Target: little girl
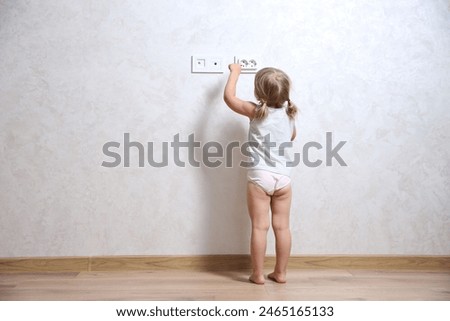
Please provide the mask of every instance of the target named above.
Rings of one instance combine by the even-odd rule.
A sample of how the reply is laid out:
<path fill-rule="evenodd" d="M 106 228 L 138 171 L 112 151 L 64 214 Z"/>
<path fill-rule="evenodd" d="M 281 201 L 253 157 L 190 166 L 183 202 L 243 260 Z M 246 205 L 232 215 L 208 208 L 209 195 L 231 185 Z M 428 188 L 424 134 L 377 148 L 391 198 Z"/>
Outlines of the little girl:
<path fill-rule="evenodd" d="M 259 103 L 244 101 L 236 97 L 236 86 L 241 70 L 240 64 L 229 64 L 230 74 L 224 92 L 224 101 L 234 111 L 249 118 L 250 122 L 249 135 L 250 149 L 253 160 L 252 166 L 248 170 L 247 198 L 248 208 L 252 226 L 251 247 L 252 275 L 248 278 L 252 282 L 258 284 L 264 284 L 264 262 L 266 247 L 266 237 L 270 225 L 269 208 L 272 213 L 272 227 L 274 231 L 276 244 L 276 264 L 273 272 L 268 275 L 269 279 L 279 283 L 286 283 L 286 270 L 291 247 L 291 235 L 289 225 L 290 208 L 292 191 L 291 192 L 290 178 L 289 155 L 282 147 L 287 145 L 296 137 L 295 123 L 294 119 L 297 112 L 296 106 L 289 99 L 290 79 L 283 71 L 273 68 L 266 68 L 259 70 L 255 76 L 255 87 L 254 94 Z"/>

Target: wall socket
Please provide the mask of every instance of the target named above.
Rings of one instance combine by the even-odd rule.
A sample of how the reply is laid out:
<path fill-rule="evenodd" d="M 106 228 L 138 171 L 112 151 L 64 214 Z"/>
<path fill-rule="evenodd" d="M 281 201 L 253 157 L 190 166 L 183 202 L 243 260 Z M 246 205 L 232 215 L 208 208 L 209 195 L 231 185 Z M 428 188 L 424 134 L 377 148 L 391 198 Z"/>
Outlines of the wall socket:
<path fill-rule="evenodd" d="M 224 73 L 223 57 L 219 56 L 197 55 L 192 55 L 191 58 L 191 73 Z M 261 61 L 259 57 L 248 55 L 250 56 L 234 56 L 234 63 L 237 63 L 241 65 L 241 73 L 245 74 L 249 74 L 256 73 L 260 69 L 260 65 Z"/>
<path fill-rule="evenodd" d="M 241 68 L 241 73 L 256 73 L 260 68 L 260 62 L 261 64 L 260 58 L 252 56 L 235 56 L 234 59 L 234 63 L 236 63 L 240 64 Z"/>
<path fill-rule="evenodd" d="M 195 55 L 191 57 L 191 73 L 223 73 L 223 58 L 219 56 Z"/>

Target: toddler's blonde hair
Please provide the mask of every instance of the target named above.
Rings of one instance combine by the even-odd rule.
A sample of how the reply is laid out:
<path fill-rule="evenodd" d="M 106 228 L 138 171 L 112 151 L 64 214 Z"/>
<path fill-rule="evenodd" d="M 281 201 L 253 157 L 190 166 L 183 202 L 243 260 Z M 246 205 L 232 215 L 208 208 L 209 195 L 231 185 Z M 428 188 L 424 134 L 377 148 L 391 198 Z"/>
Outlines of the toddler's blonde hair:
<path fill-rule="evenodd" d="M 271 68 L 264 68 L 258 71 L 255 76 L 255 82 L 254 80 L 255 88 L 254 93 L 256 98 L 259 102 L 255 112 L 255 119 L 264 119 L 268 113 L 268 107 L 280 108 L 287 100 L 288 106 L 286 111 L 289 118 L 294 119 L 297 112 L 297 107 L 290 100 L 289 95 L 291 82 L 286 73 L 278 69 L 269 67 Z"/>

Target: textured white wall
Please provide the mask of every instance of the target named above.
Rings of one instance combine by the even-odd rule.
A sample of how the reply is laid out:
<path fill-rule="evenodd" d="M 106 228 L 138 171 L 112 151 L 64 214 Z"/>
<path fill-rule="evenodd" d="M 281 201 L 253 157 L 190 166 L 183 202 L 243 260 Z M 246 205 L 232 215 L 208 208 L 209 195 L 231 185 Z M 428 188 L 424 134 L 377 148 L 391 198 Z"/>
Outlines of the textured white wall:
<path fill-rule="evenodd" d="M 246 141 L 247 121 L 226 108 L 221 97 L 227 74 L 201 75 L 190 73 L 190 56 L 194 54 L 222 55 L 229 63 L 235 54 L 259 55 L 264 65 L 282 68 L 290 74 L 294 84 L 292 99 L 301 107 L 295 151 L 299 152 L 307 141 L 325 142 L 325 132 L 332 132 L 334 141 L 347 140 L 340 153 L 348 165 L 310 168 L 300 164 L 293 174 L 294 196 L 292 210 L 293 254 L 450 254 L 450 16 L 448 2 L 443 0 L 379 1 L 206 1 L 9 1 L 0 1 L 0 229 L 0 256 L 157 255 L 248 253 L 249 224 L 245 202 L 245 170 L 238 167 L 239 153 L 234 153 L 233 168 L 220 167 L 216 169 L 168 166 L 164 168 L 138 167 L 134 151 L 131 168 L 104 168 L 100 163 L 112 160 L 102 154 L 102 145 L 109 141 L 123 142 L 123 133 L 130 133 L 131 139 L 142 143 L 171 141 L 178 132 L 183 140 L 192 133 L 203 142 L 215 140 L 225 145 L 232 140 Z M 242 75 L 237 92 L 246 99 L 253 99 L 252 75 Z M 273 240 L 271 236 L 268 253 L 273 253 Z M 310 156 L 324 158 L 323 150 Z"/>

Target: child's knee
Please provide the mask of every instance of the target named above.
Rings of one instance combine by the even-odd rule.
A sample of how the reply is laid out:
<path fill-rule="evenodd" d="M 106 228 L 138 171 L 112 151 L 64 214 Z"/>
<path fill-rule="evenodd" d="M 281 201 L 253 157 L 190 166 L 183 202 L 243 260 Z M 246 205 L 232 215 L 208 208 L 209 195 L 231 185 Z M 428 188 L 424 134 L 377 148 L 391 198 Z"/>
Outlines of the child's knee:
<path fill-rule="evenodd" d="M 267 233 L 270 227 L 270 224 L 266 223 L 262 223 L 262 222 L 260 223 L 256 223 L 252 224 L 252 228 L 255 230 L 262 231 L 260 232 L 265 232 Z"/>
<path fill-rule="evenodd" d="M 289 232 L 290 230 L 289 223 L 284 222 L 280 222 L 274 221 L 272 224 L 273 231 L 276 233 L 282 233 Z"/>

